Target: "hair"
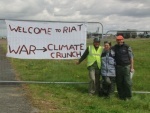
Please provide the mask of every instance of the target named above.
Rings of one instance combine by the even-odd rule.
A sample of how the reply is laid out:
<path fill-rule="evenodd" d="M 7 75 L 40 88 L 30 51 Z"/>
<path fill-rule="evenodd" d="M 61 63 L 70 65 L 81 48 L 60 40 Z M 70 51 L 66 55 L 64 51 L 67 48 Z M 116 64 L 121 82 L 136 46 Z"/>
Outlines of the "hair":
<path fill-rule="evenodd" d="M 94 38 L 93 42 L 100 42 L 100 38 Z"/>
<path fill-rule="evenodd" d="M 104 44 L 108 43 L 111 47 L 111 42 L 107 41 L 104 41 Z"/>

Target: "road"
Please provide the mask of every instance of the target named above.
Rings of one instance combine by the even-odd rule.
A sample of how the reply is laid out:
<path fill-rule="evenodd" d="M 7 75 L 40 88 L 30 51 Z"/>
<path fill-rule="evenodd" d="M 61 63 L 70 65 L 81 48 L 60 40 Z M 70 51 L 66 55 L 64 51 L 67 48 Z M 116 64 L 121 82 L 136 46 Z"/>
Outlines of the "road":
<path fill-rule="evenodd" d="M 0 113 L 39 113 L 39 110 L 33 106 L 28 98 L 27 98 L 25 90 L 23 90 L 22 86 L 20 84 L 4 83 L 0 82 Z M 9 61 L 7 57 L 6 59 L 6 54 L 3 50 L 1 46 L 4 43 L 6 43 L 6 40 L 4 39 L 0 39 L 0 81 L 14 81 L 15 79 L 15 75 L 14 70 L 13 70 Z"/>

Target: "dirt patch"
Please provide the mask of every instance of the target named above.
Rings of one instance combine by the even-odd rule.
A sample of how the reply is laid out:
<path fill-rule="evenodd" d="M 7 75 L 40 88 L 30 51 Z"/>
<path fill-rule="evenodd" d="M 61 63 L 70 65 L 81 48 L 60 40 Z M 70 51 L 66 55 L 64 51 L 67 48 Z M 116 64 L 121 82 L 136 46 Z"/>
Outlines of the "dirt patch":
<path fill-rule="evenodd" d="M 7 39 L 0 39 L 0 44 L 7 44 Z"/>

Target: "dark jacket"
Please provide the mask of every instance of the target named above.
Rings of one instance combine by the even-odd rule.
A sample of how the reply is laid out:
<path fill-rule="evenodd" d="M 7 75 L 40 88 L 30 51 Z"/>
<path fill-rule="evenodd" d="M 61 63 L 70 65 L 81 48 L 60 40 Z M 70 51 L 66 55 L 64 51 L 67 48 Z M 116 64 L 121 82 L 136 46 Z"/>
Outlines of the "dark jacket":
<path fill-rule="evenodd" d="M 128 49 L 129 51 L 129 46 L 125 44 L 121 45 L 116 44 L 113 48 L 113 49 L 115 52 L 115 56 L 116 64 L 122 66 L 130 65 L 130 57 L 129 53 Z"/>

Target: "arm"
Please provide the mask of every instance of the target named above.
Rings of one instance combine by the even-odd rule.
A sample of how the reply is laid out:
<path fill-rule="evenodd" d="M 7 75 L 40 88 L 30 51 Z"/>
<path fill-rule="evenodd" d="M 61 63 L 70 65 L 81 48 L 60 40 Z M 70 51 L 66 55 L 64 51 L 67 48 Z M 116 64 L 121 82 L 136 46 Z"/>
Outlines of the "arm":
<path fill-rule="evenodd" d="M 132 57 L 130 60 L 131 64 L 130 71 L 133 72 L 134 70 L 134 61 Z"/>
<path fill-rule="evenodd" d="M 134 64 L 133 53 L 131 47 L 129 47 L 128 50 L 129 55 L 130 59 L 131 67 L 130 66 L 130 71 L 133 72 L 134 70 Z"/>
<path fill-rule="evenodd" d="M 79 60 L 76 64 L 79 64 L 88 56 L 89 52 L 89 48 L 87 47 L 85 51 Z"/>

